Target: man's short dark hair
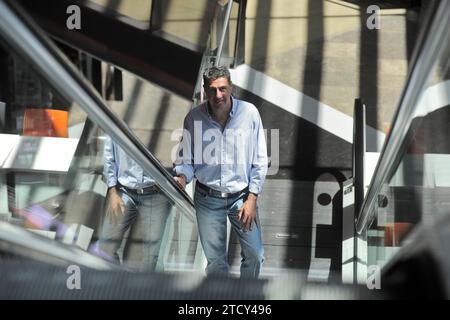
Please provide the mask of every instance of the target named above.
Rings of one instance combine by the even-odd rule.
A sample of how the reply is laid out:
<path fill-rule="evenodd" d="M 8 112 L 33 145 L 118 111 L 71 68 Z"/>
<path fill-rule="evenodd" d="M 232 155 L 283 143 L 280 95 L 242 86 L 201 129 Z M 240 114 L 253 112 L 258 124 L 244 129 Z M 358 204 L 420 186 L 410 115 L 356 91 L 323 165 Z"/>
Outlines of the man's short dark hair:
<path fill-rule="evenodd" d="M 204 84 L 205 86 L 209 85 L 212 81 L 216 80 L 216 79 L 224 77 L 228 80 L 229 84 L 231 84 L 231 78 L 229 70 L 226 67 L 222 66 L 215 66 L 207 68 L 203 74 L 203 78 Z"/>

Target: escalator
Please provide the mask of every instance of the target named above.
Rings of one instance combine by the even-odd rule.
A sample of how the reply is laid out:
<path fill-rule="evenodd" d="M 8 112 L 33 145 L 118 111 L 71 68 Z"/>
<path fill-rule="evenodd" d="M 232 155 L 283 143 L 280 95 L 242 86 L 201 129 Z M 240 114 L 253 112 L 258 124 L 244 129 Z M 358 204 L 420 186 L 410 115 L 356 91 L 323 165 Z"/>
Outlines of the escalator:
<path fill-rule="evenodd" d="M 448 262 L 440 246 L 448 240 L 447 197 L 450 178 L 446 165 L 449 148 L 447 144 L 448 120 L 449 41 L 438 41 L 449 37 L 448 3 L 441 2 L 430 12 L 428 33 L 424 33 L 394 124 L 367 192 L 365 183 L 358 185 L 359 202 L 356 214 L 347 221 L 336 221 L 339 216 L 335 211 L 345 199 L 347 189 L 330 188 L 299 183 L 292 184 L 297 190 L 307 190 L 322 207 L 314 206 L 324 219 L 306 222 L 315 229 L 314 239 L 319 246 L 314 246 L 302 216 L 295 221 L 273 216 L 274 203 L 265 203 L 263 221 L 267 231 L 267 257 L 273 269 L 281 270 L 287 266 L 292 269 L 281 276 L 244 284 L 236 279 L 203 279 L 204 260 L 198 240 L 193 204 L 189 195 L 175 184 L 171 175 L 128 126 L 108 106 L 92 85 L 93 78 L 85 79 L 31 19 L 8 1 L 0 1 L 0 40 L 1 66 L 7 76 L 0 83 L 0 107 L 26 105 L 32 109 L 41 109 L 57 101 L 67 121 L 62 134 L 53 126 L 47 136 L 33 130 L 10 133 L 2 123 L 0 170 L 0 261 L 2 269 L 0 294 L 4 298 L 57 298 L 216 299 L 383 298 L 414 297 L 422 295 L 441 298 L 448 297 Z M 138 273 L 139 253 L 144 231 L 140 228 L 129 234 L 123 248 L 123 265 L 111 264 L 98 256 L 95 245 L 101 226 L 106 190 L 100 171 L 104 140 L 109 136 L 152 177 L 172 205 L 168 224 L 165 229 L 156 272 Z M 153 81 L 188 98 L 201 98 L 198 75 L 206 65 L 225 61 L 232 66 L 234 57 L 208 56 L 178 45 L 166 37 L 133 27 L 109 14 L 98 13 L 99 8 L 80 1 L 84 12 L 120 33 L 148 39 L 152 45 L 160 43 L 166 54 L 158 51 L 147 61 L 137 42 L 130 41 L 130 52 L 120 39 L 104 39 L 102 33 L 89 28 L 81 34 L 52 25 L 52 21 L 66 22 L 56 11 L 34 8 L 32 1 L 22 1 L 49 33 L 59 40 Z M 330 223 L 353 233 L 351 259 L 351 279 L 350 284 L 342 285 L 340 277 L 329 279 L 329 275 L 303 273 L 315 263 L 318 269 L 339 270 L 340 231 L 329 228 Z M 79 266 L 91 285 L 86 291 L 66 291 L 67 267 Z M 382 291 L 367 291 L 368 270 L 382 270 Z M 282 205 L 290 200 L 275 179 L 266 192 L 278 195 Z M 424 282 L 416 289 L 409 284 L 423 272 L 434 272 L 429 285 Z M 231 261 L 239 259 L 235 239 L 230 238 Z M 322 284 L 316 288 L 312 280 L 332 280 L 333 285 Z M 189 65 L 185 69 L 179 55 L 186 52 Z M 48 286 L 48 279 L 55 281 L 54 290 L 39 290 Z M 34 290 L 29 290 L 26 280 L 36 278 Z M 303 198 L 292 201 L 298 208 L 306 205 Z M 38 112 L 47 122 L 55 114 Z M 280 249 L 296 249 L 295 254 L 288 255 Z M 66 8 L 51 1 L 44 2 L 60 9 Z M 24 127 L 27 119 L 15 119 Z M 27 278 L 16 277 L 19 269 Z M 107 41 L 107 50 L 99 41 Z"/>
<path fill-rule="evenodd" d="M 354 185 L 363 196 L 355 199 L 356 212 L 353 244 L 346 249 L 353 249 L 353 268 L 347 270 L 349 274 L 353 274 L 353 281 L 361 283 L 377 279 L 371 288 L 383 289 L 390 298 L 411 299 L 425 298 L 434 299 L 449 299 L 450 268 L 447 251 L 450 243 L 448 223 L 450 209 L 448 199 L 450 192 L 448 159 L 450 150 L 448 145 L 450 93 L 449 79 L 450 71 L 449 59 L 450 49 L 449 17 L 450 9 L 448 1 L 437 1 L 431 3 L 409 73 L 408 80 L 399 103 L 390 132 L 370 181 L 359 183 Z M 365 169 L 361 166 L 354 182 L 363 179 Z M 365 148 L 360 154 L 364 158 Z"/>
<path fill-rule="evenodd" d="M 38 4 L 34 1 L 24 0 L 20 2 L 45 31 L 55 39 L 123 69 L 123 73 L 131 72 L 189 100 L 194 96 L 196 101 L 201 99 L 201 81 L 197 77 L 206 65 L 217 62 L 234 68 L 244 59 L 243 44 L 245 32 L 241 19 L 245 16 L 246 1 L 235 1 L 227 19 L 226 14 L 228 5 L 224 5 L 214 12 L 211 7 L 211 1 L 148 1 L 146 5 L 138 4 L 134 10 L 143 10 L 145 14 L 132 13 L 125 7 L 128 2 L 94 1 L 79 1 L 74 3 L 81 8 L 81 30 L 69 30 L 66 25 L 69 14 L 65 11 L 72 2 L 46 0 Z M 236 97 L 251 102 L 258 107 L 274 150 L 271 175 L 260 201 L 262 222 L 265 227 L 264 240 L 266 251 L 265 275 L 273 275 L 288 270 L 311 270 L 311 278 L 328 279 L 329 272 L 339 272 L 341 257 L 341 224 L 339 218 L 340 184 L 345 178 L 341 172 L 348 166 L 351 143 L 321 128 L 314 123 L 295 116 L 279 107 L 278 103 L 261 96 L 261 92 L 253 92 L 256 83 L 242 81 L 245 77 L 232 70 Z M 237 238 L 231 233 L 229 256 L 233 272 L 238 274 L 241 257 Z M 181 23 L 186 29 L 191 21 L 201 25 L 199 29 L 211 30 L 209 37 L 200 34 L 195 40 L 190 34 L 195 32 L 174 29 L 171 24 Z M 314 143 L 302 143 L 293 154 L 291 146 L 299 135 L 317 138 L 321 147 L 316 159 Z M 171 114 L 172 122 L 183 123 L 177 106 L 176 115 Z M 167 169 L 167 158 L 151 149 L 148 144 L 149 150 L 164 161 Z M 277 141 L 286 141 L 278 145 L 281 162 L 276 157 L 275 150 Z M 166 13 L 177 6 L 181 7 L 179 15 Z M 148 123 L 141 122 L 134 127 L 127 123 L 136 132 Z M 279 203 L 274 203 L 271 198 L 275 191 L 280 198 Z M 229 20 L 232 27 L 224 28 L 220 25 Z M 147 132 L 139 136 L 142 142 L 149 137 Z M 216 17 L 217 23 L 210 27 L 211 16 Z M 130 97 L 129 109 L 134 108 L 134 100 Z M 147 116 L 150 104 L 142 114 L 142 118 Z M 292 201 L 292 194 L 304 195 Z M 197 9 L 197 14 L 190 14 L 188 9 Z M 140 85 L 126 91 L 139 91 Z M 221 45 L 221 32 L 225 38 Z M 284 128 L 277 130 L 282 122 Z M 165 16 L 166 23 L 161 23 Z M 168 109 L 165 104 L 161 109 Z M 168 118 L 167 113 L 160 112 Z"/>
<path fill-rule="evenodd" d="M 268 293 L 271 286 L 266 279 L 248 283 L 228 278 L 203 278 L 204 260 L 199 242 L 191 197 L 174 182 L 172 176 L 143 144 L 123 121 L 111 110 L 91 84 L 62 53 L 27 15 L 6 1 L 0 1 L 0 42 L 2 67 L 8 84 L 1 87 L 0 100 L 10 110 L 25 106 L 33 115 L 16 118 L 15 134 L 2 125 L 1 141 L 0 196 L 0 262 L 2 270 L 0 294 L 3 299 L 237 299 L 263 299 L 271 296 L 276 299 L 278 292 Z M 146 230 L 138 221 L 123 241 L 120 264 L 111 262 L 98 248 L 97 243 L 104 218 L 106 186 L 99 168 L 103 160 L 103 144 L 109 136 L 150 176 L 171 204 L 170 212 L 161 241 L 156 270 L 142 269 L 141 252 Z M 293 287 L 283 292 L 286 297 L 295 297 L 297 288 Z M 52 109 L 56 101 L 63 101 L 64 108 Z M 9 114 L 8 121 L 15 118 Z"/>

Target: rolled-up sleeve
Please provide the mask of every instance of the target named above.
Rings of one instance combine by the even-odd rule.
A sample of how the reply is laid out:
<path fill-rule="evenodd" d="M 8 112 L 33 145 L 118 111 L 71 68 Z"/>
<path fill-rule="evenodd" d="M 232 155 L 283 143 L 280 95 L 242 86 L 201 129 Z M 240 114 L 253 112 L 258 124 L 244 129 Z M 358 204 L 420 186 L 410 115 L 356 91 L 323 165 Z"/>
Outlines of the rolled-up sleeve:
<path fill-rule="evenodd" d="M 193 135 L 192 125 L 190 123 L 190 119 L 188 114 L 184 121 L 184 126 L 183 131 L 182 138 L 179 145 L 176 156 L 176 160 L 174 164 L 174 170 L 177 175 L 183 174 L 186 178 L 186 183 L 190 183 L 192 180 L 194 175 L 193 160 L 193 143 L 192 139 Z"/>
<path fill-rule="evenodd" d="M 108 188 L 115 186 L 117 183 L 117 165 L 115 160 L 114 151 L 114 146 L 112 141 L 109 135 L 106 139 L 104 149 L 104 170 L 103 172 L 106 182 Z"/>
<path fill-rule="evenodd" d="M 253 136 L 254 140 L 252 144 L 253 148 L 253 156 L 251 168 L 250 175 L 249 191 L 256 194 L 261 194 L 263 186 L 266 176 L 268 168 L 268 161 L 266 141 L 263 128 L 262 121 L 258 113 L 257 115 L 257 120 L 255 120 L 255 124 Z"/>

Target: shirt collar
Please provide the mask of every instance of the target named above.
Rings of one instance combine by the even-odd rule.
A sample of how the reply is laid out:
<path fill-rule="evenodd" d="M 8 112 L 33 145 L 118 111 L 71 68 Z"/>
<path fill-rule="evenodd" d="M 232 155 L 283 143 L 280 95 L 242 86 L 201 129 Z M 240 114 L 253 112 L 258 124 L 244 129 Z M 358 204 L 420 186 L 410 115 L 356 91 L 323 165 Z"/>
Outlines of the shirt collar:
<path fill-rule="evenodd" d="M 237 100 L 233 99 L 232 95 L 230 98 L 231 102 L 231 105 L 232 107 L 230 111 L 230 117 L 234 117 L 232 116 L 234 115 L 236 110 Z"/>

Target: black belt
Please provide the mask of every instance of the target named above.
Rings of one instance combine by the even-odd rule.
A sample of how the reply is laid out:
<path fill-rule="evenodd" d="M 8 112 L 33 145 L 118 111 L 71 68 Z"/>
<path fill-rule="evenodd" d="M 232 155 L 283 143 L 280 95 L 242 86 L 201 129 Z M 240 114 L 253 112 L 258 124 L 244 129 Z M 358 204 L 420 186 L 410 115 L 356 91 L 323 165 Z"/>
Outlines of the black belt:
<path fill-rule="evenodd" d="M 232 193 L 228 193 L 215 190 L 197 181 L 196 184 L 196 186 L 206 192 L 209 196 L 221 198 L 229 198 L 234 197 L 248 190 L 248 186 L 242 190 L 237 192 Z"/>
<path fill-rule="evenodd" d="M 147 194 L 156 193 L 160 191 L 159 187 L 156 185 L 155 185 L 147 187 L 139 188 L 134 189 L 123 186 L 128 192 L 131 192 L 137 194 Z"/>

